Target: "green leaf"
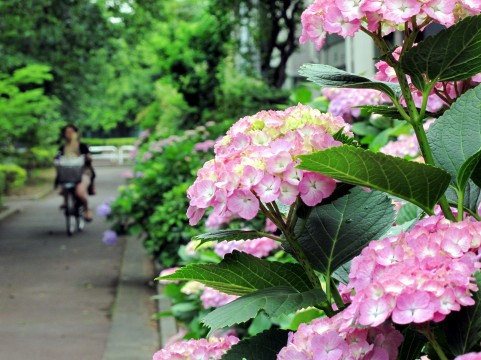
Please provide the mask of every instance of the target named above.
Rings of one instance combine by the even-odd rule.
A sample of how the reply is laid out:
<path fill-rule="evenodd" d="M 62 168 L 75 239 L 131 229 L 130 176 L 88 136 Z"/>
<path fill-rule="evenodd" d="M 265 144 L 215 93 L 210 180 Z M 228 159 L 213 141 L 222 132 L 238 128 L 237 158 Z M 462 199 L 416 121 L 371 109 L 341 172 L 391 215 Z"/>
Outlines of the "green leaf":
<path fill-rule="evenodd" d="M 341 129 L 333 135 L 333 138 L 337 141 L 339 141 L 346 145 L 356 146 L 360 146 L 354 138 L 347 135 L 343 132 L 344 130 L 344 128 L 343 128 Z"/>
<path fill-rule="evenodd" d="M 481 187 L 481 160 L 480 160 L 477 165 L 475 169 L 473 171 L 471 177 L 472 182 L 478 187 Z"/>
<path fill-rule="evenodd" d="M 203 244 L 203 243 L 213 241 L 224 241 L 247 240 L 251 240 L 260 238 L 264 236 L 263 234 L 257 231 L 232 230 L 217 230 L 217 231 L 209 233 L 198 235 L 193 237 L 192 240 L 199 241 Z"/>
<path fill-rule="evenodd" d="M 421 211 L 417 206 L 411 203 L 407 203 L 403 205 L 402 205 L 398 212 L 396 221 L 398 225 L 401 225 L 405 223 L 415 219 L 420 215 Z"/>
<path fill-rule="evenodd" d="M 345 88 L 374 89 L 382 92 L 393 98 L 399 98 L 401 95 L 401 90 L 398 84 L 371 80 L 367 78 L 346 72 L 325 64 L 304 64 L 300 69 L 299 74 L 304 77 L 322 87 Z"/>
<path fill-rule="evenodd" d="M 315 269 L 324 273 L 332 273 L 342 265 L 346 263 L 359 254 L 364 247 L 372 240 L 377 239 L 388 230 L 394 221 L 395 215 L 391 201 L 385 194 L 375 191 L 367 192 L 359 188 L 354 188 L 350 193 L 328 204 L 313 208 L 302 233 L 298 234 L 304 227 L 300 220 L 296 227 L 296 234 L 300 236 L 298 241 Z"/>
<path fill-rule="evenodd" d="M 244 359 L 249 360 L 275 360 L 280 350 L 287 344 L 289 330 L 273 329 L 263 332 L 254 337 L 243 340 L 234 346 L 222 356 L 221 360 L 240 360 Z"/>
<path fill-rule="evenodd" d="M 393 106 L 383 105 L 364 105 L 360 106 L 356 106 L 356 108 L 360 108 L 365 111 L 372 114 L 372 113 L 382 115 L 389 118 L 402 120 L 404 119 L 397 108 Z"/>
<path fill-rule="evenodd" d="M 311 154 L 299 156 L 301 162 L 299 168 L 310 171 L 317 172 L 344 182 L 368 187 L 385 192 L 413 203 L 420 207 L 429 214 L 433 214 L 433 208 L 448 186 L 450 178 L 446 172 L 436 167 L 409 161 L 380 153 L 376 153 L 351 146 L 339 146 Z"/>
<path fill-rule="evenodd" d="M 403 332 L 404 339 L 399 349 L 398 360 L 408 360 L 419 359 L 422 351 L 427 341 L 425 337 L 420 334 L 410 327 L 407 327 Z"/>
<path fill-rule="evenodd" d="M 352 125 L 351 129 L 353 133 L 354 133 L 361 136 L 370 135 L 376 135 L 379 133 L 379 129 L 367 123 L 363 122 L 358 122 L 353 124 Z"/>
<path fill-rule="evenodd" d="M 235 251 L 231 254 L 227 254 L 223 260 L 218 264 L 190 264 L 178 270 L 173 274 L 157 278 L 161 280 L 184 281 L 195 280 L 215 289 L 228 294 L 239 295 L 245 295 L 262 289 L 280 286 L 287 286 L 301 292 L 309 290 L 311 287 L 301 266 L 297 264 L 276 262 L 264 260 L 243 252 Z"/>
<path fill-rule="evenodd" d="M 463 164 L 459 170 L 456 179 L 457 185 L 459 190 L 464 191 L 467 183 L 472 176 L 480 161 L 481 157 L 481 150 L 476 153 L 468 158 Z M 479 175 L 474 175 L 477 176 Z"/>
<path fill-rule="evenodd" d="M 451 175 L 452 183 L 457 187 L 458 174 L 468 159 L 480 151 L 481 147 L 481 85 L 468 91 L 464 94 L 440 117 L 434 122 L 427 132 L 428 143 L 431 149 L 437 166 L 444 169 Z M 468 180 L 466 185 L 464 202 L 464 206 L 473 211 L 477 212 L 478 207 L 481 200 L 481 189 L 472 180 Z M 446 196 L 451 203 L 457 204 L 457 196 L 454 190 L 448 189 Z"/>
<path fill-rule="evenodd" d="M 455 356 L 474 351 L 480 351 L 481 333 L 481 291 L 478 290 L 474 295 L 475 305 L 462 307 L 461 311 L 449 314 L 442 324 L 446 337 L 449 348 Z M 477 272 L 474 276 L 478 287 L 481 288 L 481 272 Z"/>
<path fill-rule="evenodd" d="M 273 324 L 270 318 L 262 312 L 259 312 L 259 313 L 252 321 L 248 329 L 248 335 L 250 336 L 254 336 L 262 332 L 271 328 Z"/>
<path fill-rule="evenodd" d="M 287 286 L 279 286 L 260 290 L 237 299 L 221 307 L 216 309 L 203 318 L 203 323 L 213 330 L 231 326 L 235 324 L 243 323 L 255 317 L 262 309 L 269 317 L 274 317 L 294 312 L 301 309 L 318 304 L 325 300 L 325 295 L 321 289 L 312 289 L 308 291 L 300 292 Z"/>
<path fill-rule="evenodd" d="M 418 79 L 416 86 L 422 87 L 422 75 L 424 74 L 429 80 L 436 81 L 454 81 L 467 79 L 481 72 L 481 16 L 470 16 L 433 36 L 428 37 L 403 55 L 400 60 L 403 70 L 408 74 Z"/>

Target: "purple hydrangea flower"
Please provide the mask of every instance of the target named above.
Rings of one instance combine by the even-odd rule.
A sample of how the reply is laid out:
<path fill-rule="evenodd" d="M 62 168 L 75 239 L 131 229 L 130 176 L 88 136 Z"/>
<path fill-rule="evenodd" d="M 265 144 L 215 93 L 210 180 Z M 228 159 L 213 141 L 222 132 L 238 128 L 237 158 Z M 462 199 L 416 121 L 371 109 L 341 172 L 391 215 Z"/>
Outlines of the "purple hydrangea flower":
<path fill-rule="evenodd" d="M 118 241 L 118 237 L 116 232 L 112 230 L 105 230 L 103 234 L 103 242 L 107 245 L 115 245 Z"/>
<path fill-rule="evenodd" d="M 99 205 L 96 210 L 98 216 L 101 217 L 105 218 L 109 216 L 111 212 L 111 208 L 109 204 L 107 203 L 103 203 Z"/>

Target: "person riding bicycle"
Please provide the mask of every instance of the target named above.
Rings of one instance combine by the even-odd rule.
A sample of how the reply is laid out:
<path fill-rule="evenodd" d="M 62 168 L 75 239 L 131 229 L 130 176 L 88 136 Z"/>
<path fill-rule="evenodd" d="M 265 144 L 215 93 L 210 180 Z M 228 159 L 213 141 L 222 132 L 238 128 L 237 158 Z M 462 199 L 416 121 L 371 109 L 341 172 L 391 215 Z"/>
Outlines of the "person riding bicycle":
<path fill-rule="evenodd" d="M 92 211 L 88 206 L 88 195 L 94 195 L 95 193 L 94 181 L 95 177 L 95 172 L 92 165 L 92 159 L 90 151 L 87 144 L 80 142 L 79 132 L 77 127 L 71 123 L 62 128 L 61 132 L 61 136 L 65 142 L 65 143 L 60 146 L 56 155 L 55 154 L 55 159 L 59 159 L 61 157 L 74 157 L 85 156 L 85 164 L 83 168 L 81 181 L 76 186 L 75 191 L 76 195 L 84 205 L 85 210 L 84 214 L 84 218 L 87 222 L 92 220 Z M 54 183 L 56 187 L 59 183 L 58 173 Z"/>

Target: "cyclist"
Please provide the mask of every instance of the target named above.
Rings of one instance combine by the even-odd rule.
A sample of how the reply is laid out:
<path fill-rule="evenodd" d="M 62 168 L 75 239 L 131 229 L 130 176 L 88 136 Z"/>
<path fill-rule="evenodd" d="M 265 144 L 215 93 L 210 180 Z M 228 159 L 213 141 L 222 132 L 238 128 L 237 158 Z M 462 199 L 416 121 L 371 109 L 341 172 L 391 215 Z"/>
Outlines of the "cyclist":
<path fill-rule="evenodd" d="M 78 129 L 74 124 L 69 124 L 61 129 L 61 136 L 65 142 L 59 148 L 55 158 L 57 159 L 62 156 L 67 157 L 74 157 L 85 156 L 85 163 L 81 180 L 76 186 L 76 195 L 84 205 L 85 210 L 84 214 L 84 218 L 87 222 L 92 220 L 92 211 L 88 206 L 88 195 L 94 195 L 95 193 L 94 181 L 95 177 L 95 172 L 92 165 L 92 157 L 87 144 L 80 142 L 80 138 Z M 57 186 L 59 182 L 58 175 L 55 181 L 55 186 Z M 64 203 L 61 207 L 66 205 Z M 62 192 L 60 195 L 64 195 Z"/>

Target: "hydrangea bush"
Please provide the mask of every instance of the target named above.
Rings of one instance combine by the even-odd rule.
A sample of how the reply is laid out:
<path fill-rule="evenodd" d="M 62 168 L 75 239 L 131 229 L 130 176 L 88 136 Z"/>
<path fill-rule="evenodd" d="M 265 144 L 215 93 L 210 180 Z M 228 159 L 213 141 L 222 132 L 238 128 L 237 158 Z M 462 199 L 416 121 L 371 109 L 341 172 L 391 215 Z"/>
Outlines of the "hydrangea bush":
<path fill-rule="evenodd" d="M 216 241 L 222 244 L 266 238 L 275 241 L 292 256 L 294 262 L 264 259 L 236 250 L 226 254 L 218 264 L 190 264 L 160 279 L 174 281 L 196 281 L 232 297 L 203 318 L 203 323 L 214 331 L 250 321 L 260 312 L 273 319 L 307 309 L 320 311 L 299 326 L 292 325 L 273 327 L 223 350 L 222 359 L 262 358 L 283 359 L 477 359 L 481 350 L 481 224 L 481 88 L 478 84 L 481 65 L 481 2 L 470 0 L 316 0 L 303 13 L 301 43 L 312 41 L 321 49 L 327 33 L 346 37 L 362 31 L 371 37 L 381 54 L 377 77 L 369 79 L 320 64 L 305 64 L 299 73 L 320 86 L 326 88 L 369 89 L 370 95 L 364 98 L 363 111 L 401 120 L 413 133 L 415 138 L 402 138 L 406 152 L 384 149 L 382 153 L 368 150 L 354 140 L 348 124 L 339 116 L 323 114 L 306 106 L 296 106 L 283 111 L 266 111 L 240 119 L 214 147 L 216 156 L 204 165 L 188 192 L 190 224 L 195 225 L 209 210 L 215 224 L 234 217 L 252 219 L 262 213 L 276 226 L 277 232 L 223 229 L 195 237 L 199 243 Z M 400 200 L 416 208 L 415 215 L 402 223 L 393 208 Z M 431 23 L 443 24 L 446 29 L 417 43 L 418 35 Z M 404 32 L 404 42 L 392 48 L 383 37 L 396 29 Z M 419 152 L 423 161 L 411 161 Z M 339 115 L 354 114 L 343 110 Z"/>

